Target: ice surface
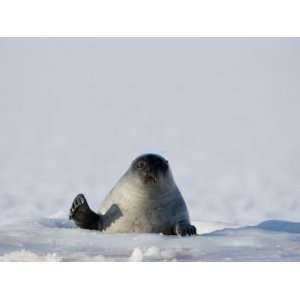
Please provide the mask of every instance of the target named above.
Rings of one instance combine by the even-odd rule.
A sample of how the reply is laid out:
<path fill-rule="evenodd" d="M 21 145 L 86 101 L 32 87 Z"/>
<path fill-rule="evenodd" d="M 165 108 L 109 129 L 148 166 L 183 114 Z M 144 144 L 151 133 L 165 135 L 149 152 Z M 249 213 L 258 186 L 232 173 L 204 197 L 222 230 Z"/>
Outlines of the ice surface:
<path fill-rule="evenodd" d="M 133 262 L 148 261 L 300 261 L 300 255 L 299 245 L 300 239 L 300 224 L 280 221 L 282 225 L 278 231 L 278 221 L 270 221 L 267 229 L 263 229 L 262 224 L 250 227 L 240 227 L 217 223 L 194 222 L 200 235 L 193 237 L 184 237 L 166 236 L 158 234 L 108 234 L 76 228 L 69 220 L 49 218 L 38 220 L 23 220 L 18 223 L 3 224 L 0 229 L 0 261 L 129 261 Z M 298 228 L 298 233 L 290 233 L 289 227 Z"/>
<path fill-rule="evenodd" d="M 286 220 L 299 223 L 300 199 L 300 141 L 299 137 L 300 85 L 300 39 L 148 39 L 0 39 L 0 248 L 1 260 L 195 260 L 299 260 L 297 247 L 299 228 L 291 223 L 266 222 L 256 227 L 247 227 L 268 220 Z M 136 156 L 146 152 L 160 153 L 169 160 L 176 181 L 186 200 L 192 220 L 204 220 L 198 228 L 203 235 L 188 239 L 151 235 L 110 236 L 76 229 L 66 218 L 73 198 L 81 191 L 85 194 L 92 208 L 97 209 L 105 196 Z M 228 224 L 239 224 L 244 229 L 228 229 Z"/>

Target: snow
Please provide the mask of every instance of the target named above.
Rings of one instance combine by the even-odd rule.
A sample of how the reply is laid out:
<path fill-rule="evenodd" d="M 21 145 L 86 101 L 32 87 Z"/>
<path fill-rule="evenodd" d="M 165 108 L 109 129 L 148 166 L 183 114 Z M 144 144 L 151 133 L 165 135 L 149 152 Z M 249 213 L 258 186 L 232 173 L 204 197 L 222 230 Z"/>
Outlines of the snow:
<path fill-rule="evenodd" d="M 171 261 L 299 260 L 299 252 L 296 246 L 299 240 L 300 182 L 299 98 L 300 94 L 300 42 L 296 39 L 166 39 L 67 39 L 0 39 L 0 245 L 1 260 L 24 260 L 67 261 L 72 260 Z M 72 200 L 79 193 L 84 193 L 92 208 L 97 210 L 102 200 L 136 156 L 147 152 L 158 153 L 166 157 L 170 163 L 175 179 L 186 200 L 192 220 L 196 222 L 200 236 L 188 238 L 169 237 L 158 235 L 110 235 L 76 229 L 67 217 Z"/>
<path fill-rule="evenodd" d="M 129 261 L 133 262 L 148 261 L 296 261 L 300 260 L 299 244 L 300 240 L 300 223 L 293 223 L 281 221 L 268 221 L 267 230 L 263 223 L 257 226 L 243 227 L 231 226 L 227 224 L 200 222 L 194 222 L 200 234 L 194 237 L 184 237 L 166 236 L 158 234 L 108 234 L 76 228 L 73 224 L 66 219 L 47 218 L 38 220 L 23 220 L 18 223 L 10 223 L 1 226 L 0 233 L 1 238 L 0 245 L 0 261 Z M 289 228 L 293 228 L 293 233 L 290 232 Z"/>
<path fill-rule="evenodd" d="M 143 253 L 139 248 L 135 248 L 132 253 L 130 257 L 129 256 L 129 261 L 134 262 L 139 262 L 143 261 Z"/>

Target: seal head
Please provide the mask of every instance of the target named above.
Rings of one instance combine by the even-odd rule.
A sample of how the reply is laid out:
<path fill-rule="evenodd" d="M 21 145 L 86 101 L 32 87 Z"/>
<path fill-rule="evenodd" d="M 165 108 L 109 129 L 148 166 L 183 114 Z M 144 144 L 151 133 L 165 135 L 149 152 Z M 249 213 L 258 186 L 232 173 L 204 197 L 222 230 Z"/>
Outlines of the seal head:
<path fill-rule="evenodd" d="M 139 177 L 141 181 L 145 184 L 157 184 L 164 179 L 168 175 L 169 169 L 168 161 L 162 157 L 156 154 L 144 154 L 135 159 L 132 163 L 130 170 L 134 175 Z"/>

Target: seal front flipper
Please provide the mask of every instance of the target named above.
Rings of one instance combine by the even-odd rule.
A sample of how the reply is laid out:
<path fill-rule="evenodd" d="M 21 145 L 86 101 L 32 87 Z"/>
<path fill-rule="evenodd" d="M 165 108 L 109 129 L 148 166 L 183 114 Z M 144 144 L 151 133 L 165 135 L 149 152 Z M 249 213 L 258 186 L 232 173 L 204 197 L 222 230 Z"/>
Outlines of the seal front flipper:
<path fill-rule="evenodd" d="M 196 227 L 184 221 L 179 221 L 181 222 L 177 222 L 174 227 L 174 234 L 181 236 L 186 236 L 195 235 L 197 234 L 196 229 Z"/>
<path fill-rule="evenodd" d="M 89 206 L 83 194 L 79 194 L 74 199 L 70 210 L 69 217 L 70 220 L 73 219 L 76 225 L 81 228 L 86 229 L 102 230 L 102 215 L 100 215 L 92 211 Z"/>
<path fill-rule="evenodd" d="M 113 204 L 107 211 L 103 216 L 102 214 L 102 230 L 104 230 L 109 227 L 109 226 L 123 215 L 121 210 L 117 204 Z"/>

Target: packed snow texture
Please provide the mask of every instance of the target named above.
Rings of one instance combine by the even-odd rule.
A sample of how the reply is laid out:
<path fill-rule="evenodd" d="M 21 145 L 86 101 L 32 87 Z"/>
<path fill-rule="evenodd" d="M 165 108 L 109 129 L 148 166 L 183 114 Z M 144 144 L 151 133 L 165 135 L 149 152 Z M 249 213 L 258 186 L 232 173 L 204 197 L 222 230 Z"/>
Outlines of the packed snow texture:
<path fill-rule="evenodd" d="M 133 262 L 148 261 L 300 261 L 300 223 L 294 223 L 283 221 L 268 221 L 266 227 L 264 223 L 257 226 L 241 227 L 231 226 L 227 224 L 201 222 L 195 223 L 200 235 L 191 237 L 166 236 L 158 234 L 109 234 L 76 228 L 68 220 L 52 218 L 48 219 L 33 220 L 10 224 L 2 225 L 0 229 L 0 261 L 129 261 Z"/>
<path fill-rule="evenodd" d="M 299 229 L 296 222 L 300 221 L 300 141 L 299 137 L 300 85 L 300 39 L 7 39 L 1 38 L 0 43 L 0 248 L 0 260 L 41 260 L 45 261 L 78 260 L 267 260 L 299 260 Z M 200 236 L 189 238 L 166 237 L 159 235 L 110 235 L 76 229 L 66 218 L 74 196 L 81 191 L 85 194 L 92 208 L 97 209 L 101 201 L 136 156 L 146 152 L 160 153 L 169 160 L 175 179 L 186 200 L 192 220 L 197 220 Z"/>

